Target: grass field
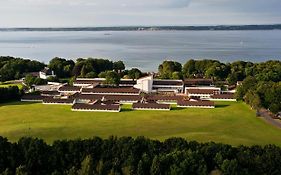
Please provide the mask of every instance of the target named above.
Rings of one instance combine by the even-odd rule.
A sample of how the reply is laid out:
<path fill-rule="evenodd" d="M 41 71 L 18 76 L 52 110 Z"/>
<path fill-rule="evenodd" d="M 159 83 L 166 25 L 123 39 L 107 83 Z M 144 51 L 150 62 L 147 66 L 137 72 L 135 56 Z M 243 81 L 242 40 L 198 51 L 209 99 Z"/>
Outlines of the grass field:
<path fill-rule="evenodd" d="M 131 111 L 128 105 L 123 106 L 123 111 L 120 113 L 74 112 L 70 110 L 71 106 L 49 105 L 45 105 L 38 103 L 27 103 L 15 102 L 0 106 L 0 135 L 8 137 L 12 142 L 23 136 L 31 136 L 43 138 L 49 143 L 56 139 L 88 138 L 95 136 L 106 138 L 111 135 L 122 136 L 138 136 L 142 135 L 154 139 L 163 140 L 170 137 L 182 137 L 191 140 L 196 140 L 202 142 L 212 141 L 225 143 L 235 145 L 243 144 L 248 145 L 258 144 L 262 145 L 269 144 L 276 144 L 281 146 L 281 130 L 270 125 L 255 116 L 255 112 L 250 109 L 247 105 L 241 102 L 220 102 L 216 103 L 217 107 L 214 109 L 174 109 L 171 111 Z"/>
<path fill-rule="evenodd" d="M 19 83 L 18 84 L 8 83 L 0 83 L 0 87 L 5 87 L 14 86 L 18 86 L 19 89 L 22 89 L 23 88 L 23 84 Z"/>

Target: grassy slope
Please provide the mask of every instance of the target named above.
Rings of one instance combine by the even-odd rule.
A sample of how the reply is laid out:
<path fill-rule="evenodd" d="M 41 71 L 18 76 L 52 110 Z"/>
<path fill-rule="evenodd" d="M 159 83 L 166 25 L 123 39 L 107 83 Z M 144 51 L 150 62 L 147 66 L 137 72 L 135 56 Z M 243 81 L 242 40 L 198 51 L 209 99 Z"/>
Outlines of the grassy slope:
<path fill-rule="evenodd" d="M 7 83 L 3 84 L 0 84 L 0 87 L 5 87 L 14 86 L 18 86 L 19 89 L 22 89 L 23 87 L 23 85 L 21 84 L 12 84 Z"/>
<path fill-rule="evenodd" d="M 170 137 L 183 137 L 189 140 L 195 140 L 204 142 L 209 141 L 221 142 L 236 145 L 242 144 L 246 145 L 259 144 L 276 144 L 281 146 L 281 130 L 269 125 L 263 121 L 255 117 L 255 112 L 249 109 L 246 104 L 239 102 L 219 102 L 217 108 L 213 109 L 181 109 L 164 112 L 154 111 L 130 111 L 128 106 L 124 106 L 125 111 L 118 113 L 77 112 L 72 112 L 69 106 L 49 105 L 45 105 L 38 103 L 11 103 L 0 107 L 0 135 L 5 136 L 14 141 L 23 136 L 33 136 L 43 138 L 50 143 L 56 139 L 60 139 L 85 138 L 95 136 L 106 138 L 111 135 L 124 136 L 136 136 L 143 135 L 150 138 L 163 140 Z"/>

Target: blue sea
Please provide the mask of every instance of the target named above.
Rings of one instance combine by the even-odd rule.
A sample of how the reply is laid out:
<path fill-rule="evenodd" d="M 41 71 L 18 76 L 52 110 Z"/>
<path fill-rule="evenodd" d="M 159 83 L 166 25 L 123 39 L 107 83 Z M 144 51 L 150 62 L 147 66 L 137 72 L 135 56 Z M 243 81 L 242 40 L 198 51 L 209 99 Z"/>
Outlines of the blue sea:
<path fill-rule="evenodd" d="M 274 59 L 281 60 L 281 30 L 268 30 L 264 31 L 109 31 L 104 32 L 96 31 L 54 31 L 50 32 L 22 31 L 6 31 L 0 32 L 0 55 L 5 56 L 13 56 L 34 59 L 47 63 L 54 57 L 61 57 L 69 59 L 84 58 L 90 57 L 97 58 L 106 58 L 112 60 L 123 60 L 128 68 L 136 67 L 146 71 L 155 71 L 163 60 L 173 60 L 184 63 L 189 59 L 216 59 L 225 62 L 232 62 L 236 60 L 241 60 L 257 62 Z"/>

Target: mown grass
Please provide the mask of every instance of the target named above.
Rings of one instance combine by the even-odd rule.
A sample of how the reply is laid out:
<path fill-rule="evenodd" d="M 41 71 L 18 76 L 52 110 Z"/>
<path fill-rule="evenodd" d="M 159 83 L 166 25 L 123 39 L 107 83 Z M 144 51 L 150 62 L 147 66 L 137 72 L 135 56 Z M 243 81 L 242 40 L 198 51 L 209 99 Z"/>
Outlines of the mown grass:
<path fill-rule="evenodd" d="M 14 86 L 18 86 L 19 89 L 22 89 L 23 88 L 23 84 L 19 83 L 15 84 L 15 83 L 4 82 L 6 83 L 0 83 L 0 87 L 5 87 Z"/>
<path fill-rule="evenodd" d="M 170 137 L 181 137 L 202 142 L 212 141 L 225 143 L 237 146 L 241 144 L 247 145 L 260 144 L 258 145 L 273 144 L 281 145 L 281 130 L 270 125 L 255 116 L 255 112 L 250 109 L 247 105 L 241 102 L 216 102 L 216 109 L 181 109 L 173 108 L 172 111 L 131 111 L 129 105 L 123 105 L 123 112 L 117 113 L 93 112 L 73 112 L 70 110 L 71 106 L 49 105 L 45 105 L 38 103 L 28 103 L 17 102 L 5 104 L 0 107 L 0 135 L 7 137 L 13 142 L 24 136 L 30 136 L 42 138 L 49 143 L 57 139 L 89 138 L 95 136 L 106 138 L 112 135 L 119 136 L 145 136 L 154 139 L 164 140 Z"/>

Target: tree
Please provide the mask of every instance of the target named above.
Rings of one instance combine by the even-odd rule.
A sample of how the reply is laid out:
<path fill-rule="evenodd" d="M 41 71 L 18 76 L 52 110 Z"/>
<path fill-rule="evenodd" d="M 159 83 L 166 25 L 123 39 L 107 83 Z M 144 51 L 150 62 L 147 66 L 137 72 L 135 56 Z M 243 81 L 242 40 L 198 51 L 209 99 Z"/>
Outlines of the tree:
<path fill-rule="evenodd" d="M 105 84 L 109 85 L 113 85 L 114 86 L 119 85 L 120 81 L 120 76 L 114 71 L 108 71 L 106 74 L 105 80 Z"/>
<path fill-rule="evenodd" d="M 94 173 L 93 160 L 91 156 L 89 155 L 87 156 L 86 156 L 84 160 L 83 160 L 81 164 L 81 168 L 78 172 L 79 175 L 93 175 Z"/>
<path fill-rule="evenodd" d="M 106 78 L 107 72 L 103 72 L 99 73 L 98 77 L 101 78 Z"/>
<path fill-rule="evenodd" d="M 150 173 L 152 175 L 161 175 L 162 174 L 161 171 L 161 166 L 160 161 L 158 156 L 155 156 L 152 162 Z"/>
<path fill-rule="evenodd" d="M 173 72 L 181 72 L 182 70 L 182 65 L 180 63 L 173 61 L 165 61 L 160 65 L 159 65 L 158 69 L 160 76 L 160 78 L 165 79 L 172 79 L 172 76 Z"/>
<path fill-rule="evenodd" d="M 16 170 L 16 175 L 28 175 L 28 170 L 27 172 L 26 167 L 21 165 L 22 166 L 17 167 Z"/>
<path fill-rule="evenodd" d="M 97 76 L 98 75 L 94 72 L 91 72 L 87 73 L 85 77 L 88 78 L 96 78 Z"/>
<path fill-rule="evenodd" d="M 184 66 L 183 69 L 183 71 L 184 77 L 190 78 L 188 77 L 193 77 L 193 74 L 197 73 L 195 67 L 195 60 L 191 59 L 192 60 L 187 61 Z"/>
<path fill-rule="evenodd" d="M 120 73 L 121 71 L 125 69 L 125 65 L 124 65 L 123 61 L 118 61 L 113 63 L 113 68 L 116 72 Z"/>
<path fill-rule="evenodd" d="M 134 68 L 128 71 L 128 75 L 130 79 L 139 79 L 141 77 L 142 73 L 139 69 Z"/>
<path fill-rule="evenodd" d="M 227 159 L 223 161 L 222 167 L 222 171 L 224 175 L 237 175 L 239 174 L 238 167 L 238 163 L 236 159 L 232 160 L 229 160 Z"/>
<path fill-rule="evenodd" d="M 34 77 L 30 74 L 26 75 L 26 76 L 24 81 L 27 86 L 30 87 L 34 84 L 35 78 L 36 77 Z"/>
<path fill-rule="evenodd" d="M 172 79 L 177 80 L 183 79 L 182 78 L 182 76 L 180 72 L 173 72 L 172 75 Z"/>
<path fill-rule="evenodd" d="M 52 70 L 53 70 L 57 77 L 59 78 L 63 78 L 70 77 L 75 64 L 73 60 L 68 60 L 61 58 L 56 57 L 52 59 L 49 63 L 48 67 Z"/>
<path fill-rule="evenodd" d="M 255 91 L 251 90 L 249 90 L 246 94 L 244 98 L 245 102 L 249 104 L 253 109 L 258 109 L 261 105 L 260 97 L 258 95 Z"/>

